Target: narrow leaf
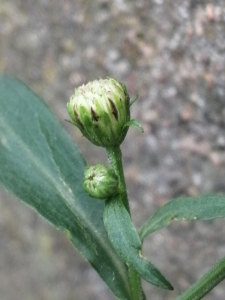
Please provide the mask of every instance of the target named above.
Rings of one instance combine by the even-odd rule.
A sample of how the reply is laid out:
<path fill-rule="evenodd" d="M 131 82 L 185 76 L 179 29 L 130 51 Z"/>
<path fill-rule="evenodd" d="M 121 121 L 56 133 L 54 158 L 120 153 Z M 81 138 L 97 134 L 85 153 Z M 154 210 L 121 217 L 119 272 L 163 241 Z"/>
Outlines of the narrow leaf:
<path fill-rule="evenodd" d="M 144 130 L 141 124 L 135 119 L 133 119 L 129 121 L 123 126 L 126 127 L 133 127 L 139 130 L 140 130 L 143 134 Z"/>
<path fill-rule="evenodd" d="M 22 83 L 15 79 L 5 76 L 0 76 L 0 185 L 7 190 L 32 207 L 55 226 L 68 234 L 72 242 L 80 252 L 91 264 L 118 298 L 126 300 L 130 300 L 130 289 L 127 268 L 112 248 L 107 236 L 102 219 L 104 204 L 100 200 L 89 198 L 84 191 L 82 185 L 85 163 L 77 148 L 43 101 Z"/>
<path fill-rule="evenodd" d="M 225 279 L 225 257 L 218 262 L 203 276 L 196 282 L 187 290 L 182 294 L 178 297 L 177 296 L 176 300 L 199 300 L 203 298 L 206 295 L 217 285 L 222 281 Z"/>
<path fill-rule="evenodd" d="M 218 218 L 225 217 L 225 195 L 205 195 L 195 198 L 191 197 L 183 198 L 177 198 L 170 201 L 163 206 L 154 213 L 144 224 L 139 231 L 139 235 L 142 241 L 149 235 L 154 232 L 160 229 L 169 225 L 172 221 L 176 221 L 187 220 L 187 221 L 194 220 L 206 220 Z"/>
<path fill-rule="evenodd" d="M 138 98 L 138 95 L 135 95 L 134 97 L 130 99 L 130 104 L 129 105 L 130 107 L 135 103 Z"/>
<path fill-rule="evenodd" d="M 142 245 L 140 239 L 131 219 L 129 214 L 122 203 L 118 196 L 115 196 L 107 201 L 105 206 L 104 213 L 103 217 L 105 226 L 108 233 L 109 238 L 116 251 L 126 264 L 130 266 L 139 273 L 142 278 L 151 283 L 159 287 L 166 289 L 174 289 L 171 285 L 156 268 L 156 267 L 144 258 L 141 254 L 141 249 Z"/>

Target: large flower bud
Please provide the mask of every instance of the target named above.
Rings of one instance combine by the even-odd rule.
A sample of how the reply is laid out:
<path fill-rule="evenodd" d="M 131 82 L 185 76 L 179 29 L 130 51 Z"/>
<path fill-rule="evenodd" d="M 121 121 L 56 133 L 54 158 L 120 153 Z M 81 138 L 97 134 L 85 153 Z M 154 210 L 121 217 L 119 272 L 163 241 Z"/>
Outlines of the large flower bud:
<path fill-rule="evenodd" d="M 98 164 L 94 166 L 90 166 L 86 167 L 85 171 L 85 175 L 83 183 L 83 186 L 86 192 L 92 197 L 102 199 L 106 199 L 110 197 L 118 192 L 118 178 L 113 169 L 111 169 L 102 164 Z"/>
<path fill-rule="evenodd" d="M 129 125 L 127 125 L 130 120 L 130 100 L 125 86 L 115 79 L 113 78 L 109 78 L 92 81 L 75 89 L 75 93 L 71 96 L 70 101 L 67 105 L 67 108 L 73 124 L 79 128 L 83 135 L 96 145 L 106 147 L 120 145 L 125 138 Z"/>

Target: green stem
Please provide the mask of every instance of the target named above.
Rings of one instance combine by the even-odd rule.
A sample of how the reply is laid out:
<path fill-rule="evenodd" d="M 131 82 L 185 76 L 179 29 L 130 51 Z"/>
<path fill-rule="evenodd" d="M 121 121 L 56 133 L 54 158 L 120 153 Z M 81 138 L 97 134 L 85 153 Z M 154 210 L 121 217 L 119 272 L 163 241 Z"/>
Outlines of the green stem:
<path fill-rule="evenodd" d="M 225 279 L 225 257 L 218 262 L 202 277 L 187 290 L 182 294 L 175 299 L 177 300 L 199 300 L 201 299 L 207 294 L 217 285 L 223 280 Z"/>
<path fill-rule="evenodd" d="M 120 199 L 129 213 L 130 215 L 130 210 L 129 205 L 124 174 L 122 162 L 122 154 L 119 146 L 115 147 L 110 147 L 106 149 L 107 151 L 108 157 L 111 167 L 115 172 L 118 177 L 119 181 L 119 193 Z M 129 267 L 129 272 L 130 282 L 131 288 L 132 300 L 144 300 L 146 299 L 141 286 L 141 279 L 138 273 L 133 269 Z"/>
<path fill-rule="evenodd" d="M 146 299 L 144 294 L 142 290 L 141 283 L 141 279 L 139 275 L 134 269 L 130 268 L 129 269 L 130 282 L 132 295 L 132 300 L 144 300 Z"/>
<path fill-rule="evenodd" d="M 126 186 L 123 169 L 122 160 L 122 154 L 119 146 L 115 146 L 117 147 L 109 147 L 105 150 L 107 150 L 108 159 L 110 163 L 111 167 L 115 172 L 118 177 L 119 181 L 119 190 L 120 198 L 128 212 L 130 213 L 129 203 L 128 200 Z"/>

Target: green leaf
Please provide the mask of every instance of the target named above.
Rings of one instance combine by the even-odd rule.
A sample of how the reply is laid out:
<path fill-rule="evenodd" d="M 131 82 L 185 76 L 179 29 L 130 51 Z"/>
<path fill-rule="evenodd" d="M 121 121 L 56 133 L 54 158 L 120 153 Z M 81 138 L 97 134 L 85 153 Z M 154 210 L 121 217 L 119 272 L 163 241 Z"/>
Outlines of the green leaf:
<path fill-rule="evenodd" d="M 225 258 L 223 258 L 218 262 L 204 275 L 196 282 L 182 294 L 178 297 L 177 296 L 176 300 L 199 300 L 201 299 L 207 294 L 217 285 L 223 280 L 225 279 Z"/>
<path fill-rule="evenodd" d="M 179 221 L 184 220 L 188 221 L 193 220 L 206 220 L 218 218 L 225 217 L 225 195 L 205 195 L 195 198 L 191 197 L 183 198 L 177 198 L 170 201 L 163 206 L 154 213 L 144 224 L 139 231 L 139 235 L 142 241 L 149 235 L 154 232 L 160 229 L 169 225 L 173 221 Z"/>
<path fill-rule="evenodd" d="M 130 105 L 130 107 L 135 103 L 138 98 L 138 95 L 135 95 L 134 97 L 130 99 L 129 107 Z"/>
<path fill-rule="evenodd" d="M 109 287 L 119 299 L 130 300 L 130 288 L 127 268 L 112 248 L 107 236 L 102 219 L 104 205 L 101 200 L 90 198 L 83 189 L 83 179 L 85 163 L 80 153 L 72 141 L 43 101 L 22 83 L 15 79 L 5 76 L 0 76 L 0 184 L 7 190 L 32 207 L 55 226 L 67 233 L 73 243 L 84 257 L 89 261 Z"/>
<path fill-rule="evenodd" d="M 119 198 L 119 196 L 116 196 L 106 201 L 103 217 L 104 223 L 110 240 L 116 251 L 126 264 L 130 266 L 143 278 L 147 281 L 159 287 L 166 289 L 174 289 L 171 285 L 155 267 L 155 266 L 145 259 L 141 254 L 141 249 L 142 245 L 140 239 L 131 219 L 129 214 Z"/>
<path fill-rule="evenodd" d="M 137 119 L 133 119 L 125 123 L 124 127 L 133 127 L 139 130 L 143 133 L 144 133 L 144 130 L 142 126 L 139 121 L 135 120 Z"/>

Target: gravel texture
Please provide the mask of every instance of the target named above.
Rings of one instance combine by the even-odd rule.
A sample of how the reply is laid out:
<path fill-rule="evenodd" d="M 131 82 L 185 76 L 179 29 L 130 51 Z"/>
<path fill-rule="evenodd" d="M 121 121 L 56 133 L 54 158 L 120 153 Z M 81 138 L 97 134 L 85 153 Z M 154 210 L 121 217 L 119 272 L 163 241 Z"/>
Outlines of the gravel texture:
<path fill-rule="evenodd" d="M 225 1 L 147 0 L 130 1 L 126 0 L 97 0 L 93 1 L 77 0 L 38 0 L 0 0 L 0 71 L 17 77 L 27 84 L 46 101 L 76 142 L 89 163 L 106 162 L 106 156 L 103 149 L 90 145 L 72 125 L 65 122 L 68 118 L 66 104 L 75 87 L 100 77 L 112 76 L 125 83 L 131 95 L 139 93 L 139 100 L 132 108 L 132 115 L 142 123 L 145 131 L 144 135 L 131 128 L 122 146 L 125 170 L 134 221 L 138 227 L 159 207 L 172 198 L 184 195 L 195 196 L 204 193 L 225 192 L 225 23 Z M 95 272 L 72 247 L 65 236 L 53 228 L 31 210 L 1 190 L 0 199 L 0 300 L 75 300 L 110 300 L 115 298 Z M 207 222 L 186 222 L 174 223 L 169 227 L 156 233 L 145 242 L 144 252 L 170 279 L 175 287 L 175 292 L 165 292 L 144 283 L 147 299 L 162 300 L 171 300 L 184 290 L 225 254 L 224 236 L 225 232 L 224 219 Z M 225 284 L 221 283 L 204 300 L 223 300 L 225 292 Z"/>

